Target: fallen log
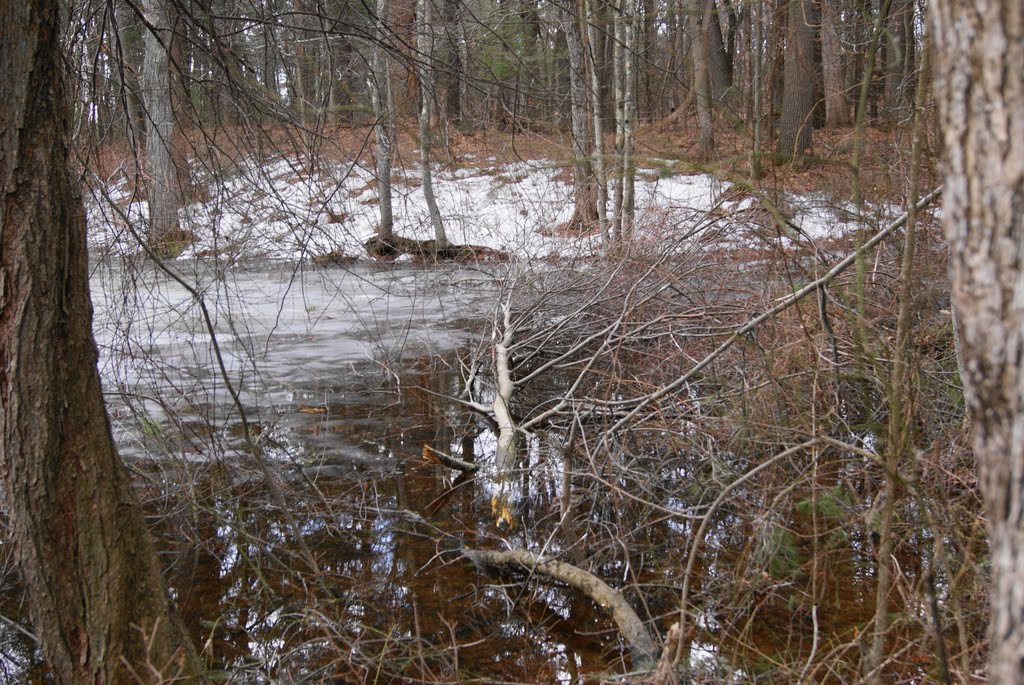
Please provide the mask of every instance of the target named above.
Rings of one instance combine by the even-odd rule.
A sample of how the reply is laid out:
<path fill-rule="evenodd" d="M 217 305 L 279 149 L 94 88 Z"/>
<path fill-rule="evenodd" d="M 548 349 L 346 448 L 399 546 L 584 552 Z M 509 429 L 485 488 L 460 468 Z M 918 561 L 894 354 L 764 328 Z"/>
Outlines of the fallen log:
<path fill-rule="evenodd" d="M 646 671 L 654 668 L 659 650 L 643 622 L 619 591 L 613 588 L 593 574 L 570 564 L 524 550 L 497 551 L 464 549 L 460 553 L 476 565 L 539 574 L 567 584 L 585 595 L 610 613 L 630 651 L 633 670 Z"/>
<path fill-rule="evenodd" d="M 392 261 L 398 257 L 407 254 L 418 260 L 454 261 L 463 263 L 484 262 L 502 262 L 508 260 L 508 253 L 483 246 L 471 245 L 449 245 L 439 248 L 434 240 L 417 240 L 393 235 L 388 237 L 375 236 L 365 241 L 364 246 L 371 257 L 381 261 Z"/>

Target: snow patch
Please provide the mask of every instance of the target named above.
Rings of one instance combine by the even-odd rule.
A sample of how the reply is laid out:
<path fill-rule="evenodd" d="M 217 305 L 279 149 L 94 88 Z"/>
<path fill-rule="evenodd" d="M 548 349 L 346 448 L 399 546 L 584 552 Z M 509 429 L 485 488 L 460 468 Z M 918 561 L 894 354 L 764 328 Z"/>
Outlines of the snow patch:
<path fill-rule="evenodd" d="M 320 163 L 312 170 L 301 159 L 284 157 L 262 162 L 251 159 L 221 177 L 195 169 L 196 187 L 205 189 L 206 196 L 179 210 L 180 226 L 196 239 L 180 254 L 182 259 L 217 257 L 236 261 L 257 259 L 299 261 L 331 253 L 367 259 L 364 242 L 374 235 L 379 219 L 376 181 L 373 172 L 360 164 Z M 568 234 L 559 230 L 573 215 L 573 190 L 558 165 L 547 159 L 486 167 L 434 168 L 434 189 L 449 241 L 500 250 L 523 260 L 592 255 L 601 249 L 601 236 Z M 636 182 L 636 235 L 687 242 L 711 227 L 719 230 L 715 237 L 738 246 L 766 240 L 764 232 L 754 241 L 748 213 L 756 211 L 756 201 L 749 194 L 729 199 L 730 184 L 708 175 L 667 175 L 667 166 L 639 172 Z M 96 183 L 93 201 L 88 203 L 89 240 L 94 254 L 136 250 L 131 229 L 143 236 L 148 218 L 148 203 L 124 181 L 117 183 Z M 421 240 L 434 238 L 417 168 L 397 169 L 392 182 L 396 234 Z M 789 198 L 796 232 L 766 237 L 787 242 L 838 237 L 844 230 L 843 213 L 853 213 L 819 197 Z"/>

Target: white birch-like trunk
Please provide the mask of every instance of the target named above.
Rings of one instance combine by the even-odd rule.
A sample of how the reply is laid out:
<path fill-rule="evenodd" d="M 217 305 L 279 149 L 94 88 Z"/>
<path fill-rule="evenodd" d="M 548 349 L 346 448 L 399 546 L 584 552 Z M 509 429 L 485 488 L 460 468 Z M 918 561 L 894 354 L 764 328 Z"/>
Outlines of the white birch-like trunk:
<path fill-rule="evenodd" d="M 624 161 L 625 143 L 625 98 L 623 72 L 625 34 L 624 29 L 624 0 L 614 0 L 611 7 L 614 25 L 613 40 L 613 90 L 615 109 L 615 148 L 616 154 L 614 200 L 614 212 L 612 222 L 612 239 L 620 242 L 623 237 Z"/>
<path fill-rule="evenodd" d="M 623 36 L 625 40 L 623 62 L 623 116 L 622 173 L 622 200 L 620 210 L 620 238 L 625 241 L 632 235 L 635 210 L 635 161 L 633 157 L 634 134 L 637 115 L 637 31 L 638 13 L 636 0 L 623 0 L 624 16 Z"/>
<path fill-rule="evenodd" d="M 588 96 L 590 101 L 593 125 L 594 147 L 594 170 L 596 178 L 598 219 L 602 237 L 607 245 L 611 237 L 607 212 L 608 191 L 605 158 L 604 129 L 601 88 L 596 47 L 599 43 L 598 29 L 595 22 L 594 0 L 583 0 L 584 18 L 587 27 L 590 85 Z"/>
<path fill-rule="evenodd" d="M 376 169 L 380 216 L 377 234 L 380 238 L 387 239 L 393 235 L 393 210 L 391 176 L 395 134 L 388 55 L 385 48 L 386 28 L 389 15 L 389 0 L 377 0 L 376 10 L 375 39 L 372 58 L 373 78 L 370 89 L 375 120 L 376 154 Z"/>

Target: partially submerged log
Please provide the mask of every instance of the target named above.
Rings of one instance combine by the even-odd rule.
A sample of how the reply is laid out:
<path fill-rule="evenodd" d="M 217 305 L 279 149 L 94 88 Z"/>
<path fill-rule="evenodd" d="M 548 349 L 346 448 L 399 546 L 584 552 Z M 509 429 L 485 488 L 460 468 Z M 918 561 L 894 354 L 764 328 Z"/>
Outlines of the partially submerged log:
<path fill-rule="evenodd" d="M 393 235 L 388 237 L 374 236 L 363 244 L 372 258 L 384 261 L 390 261 L 407 254 L 418 260 L 456 261 L 460 262 L 505 261 L 509 258 L 505 252 L 482 246 L 449 244 L 439 248 L 435 240 L 418 240 Z"/>
<path fill-rule="evenodd" d="M 633 669 L 640 671 L 651 670 L 655 665 L 659 650 L 643 622 L 621 594 L 598 577 L 589 572 L 570 564 L 524 550 L 497 551 L 464 549 L 460 553 L 476 565 L 539 574 L 567 584 L 585 595 L 610 613 L 630 651 Z"/>

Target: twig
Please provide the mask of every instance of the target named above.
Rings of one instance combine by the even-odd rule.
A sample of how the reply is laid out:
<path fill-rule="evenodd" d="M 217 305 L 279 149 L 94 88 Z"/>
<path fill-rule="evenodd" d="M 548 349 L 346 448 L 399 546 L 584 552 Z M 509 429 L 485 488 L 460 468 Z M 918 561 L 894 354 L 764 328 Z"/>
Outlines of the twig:
<path fill-rule="evenodd" d="M 823 276 L 809 283 L 799 290 L 783 299 L 775 306 L 751 319 L 745 324 L 736 329 L 727 339 L 688 371 L 671 383 L 648 395 L 626 415 L 614 424 L 605 436 L 616 433 L 629 423 L 650 404 L 680 389 L 697 374 L 732 347 L 735 343 L 762 323 L 802 300 L 808 295 L 827 285 L 855 262 L 858 256 L 874 247 L 905 224 L 908 218 L 908 213 L 904 213 L 866 242 L 858 249 L 839 262 Z M 940 185 L 921 199 L 914 207 L 917 211 L 925 208 L 942 194 L 943 186 Z"/>

